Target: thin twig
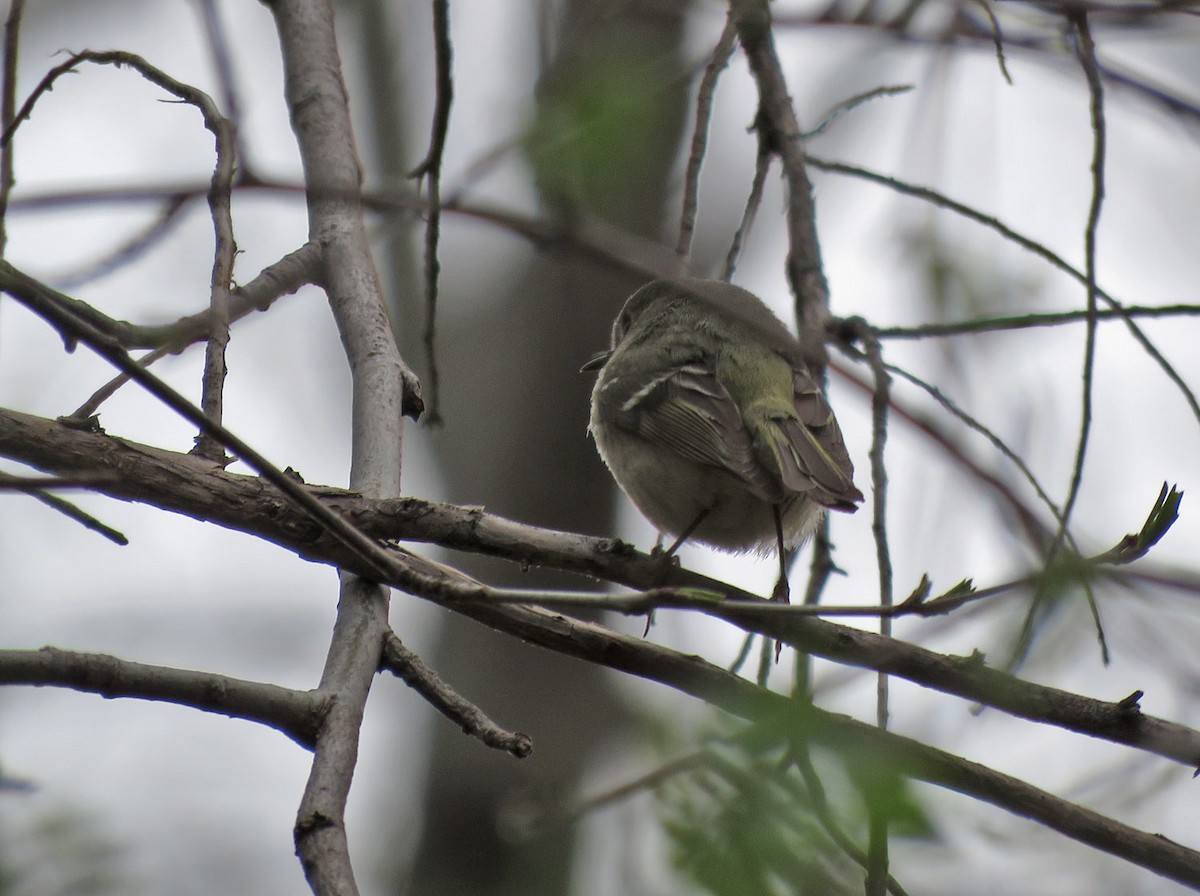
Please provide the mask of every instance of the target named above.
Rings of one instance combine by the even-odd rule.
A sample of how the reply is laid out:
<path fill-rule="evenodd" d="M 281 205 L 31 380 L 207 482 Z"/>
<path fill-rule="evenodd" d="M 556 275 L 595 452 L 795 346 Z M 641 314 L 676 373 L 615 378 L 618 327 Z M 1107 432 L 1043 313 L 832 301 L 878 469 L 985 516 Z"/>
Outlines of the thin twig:
<path fill-rule="evenodd" d="M 111 477 L 80 476 L 74 477 L 19 477 L 0 473 L 0 490 L 13 490 L 25 493 L 49 507 L 120 546 L 127 546 L 130 542 L 124 534 L 108 526 L 75 505 L 51 493 L 46 489 L 75 488 L 94 488 L 110 481 Z"/>
<path fill-rule="evenodd" d="M 770 169 L 772 154 L 763 150 L 761 146 L 756 156 L 755 170 L 750 190 L 743 211 L 742 217 L 732 239 L 721 274 L 721 279 L 727 282 L 731 280 L 740 256 L 742 248 L 752 226 L 762 199 L 765 186 L 765 182 Z"/>
<path fill-rule="evenodd" d="M 817 126 L 801 135 L 803 139 L 809 140 L 825 133 L 845 114 L 869 102 L 879 98 L 897 96 L 914 90 L 913 85 L 885 85 L 853 96 L 839 103 L 821 119 Z"/>
<path fill-rule="evenodd" d="M 220 88 L 221 105 L 232 126 L 234 145 L 234 156 L 242 166 L 244 177 L 247 161 L 240 135 L 241 111 L 228 38 L 216 0 L 202 0 L 199 6 L 205 34 Z"/>
<path fill-rule="evenodd" d="M 12 0 L 4 29 L 3 56 L 3 83 L 0 87 L 0 126 L 6 133 L 11 126 L 14 118 L 20 26 L 24 9 L 24 0 Z M 11 142 L 0 143 L 0 257 L 4 256 L 7 244 L 7 213 L 9 200 L 14 184 L 14 149 Z"/>
<path fill-rule="evenodd" d="M 1072 8 L 1067 11 L 1067 18 L 1075 31 L 1076 54 L 1088 82 L 1093 137 L 1092 194 L 1085 231 L 1086 330 L 1083 366 L 1080 427 L 1067 497 L 1064 501 L 1057 534 L 1052 545 L 1050 559 L 1060 550 L 1065 540 L 1070 519 L 1082 487 L 1084 466 L 1093 419 L 1093 390 L 1095 366 L 1097 325 L 1096 240 L 1105 189 L 1106 130 L 1103 103 L 1103 88 L 1085 8 Z M 1010 670 L 1018 669 L 1028 655 L 1040 620 L 1049 608 L 1045 589 L 1040 586 L 1033 597 L 1007 664 Z M 1107 642 L 1095 597 L 1088 589 L 1088 602 L 1096 629 L 1103 662 L 1107 665 L 1110 658 Z"/>
<path fill-rule="evenodd" d="M 706 153 L 708 132 L 712 114 L 714 94 L 718 78 L 728 64 L 734 50 L 737 33 L 732 11 L 726 18 L 725 25 L 697 88 L 695 123 L 684 178 L 684 186 L 678 238 L 675 251 L 678 258 L 681 273 L 686 273 L 695 226 L 701 166 Z"/>
<path fill-rule="evenodd" d="M 609 789 L 548 810 L 543 810 L 524 819 L 521 829 L 515 831 L 519 835 L 531 836 L 554 825 L 563 825 L 575 823 L 597 810 L 657 788 L 679 774 L 693 771 L 711 763 L 713 754 L 710 749 L 704 748 L 666 762 L 654 769 Z"/>
<path fill-rule="evenodd" d="M 809 568 L 809 576 L 805 590 L 803 606 L 819 606 L 822 595 L 830 577 L 834 572 L 842 572 L 833 561 L 829 515 L 825 514 L 811 537 L 812 555 Z M 792 696 L 799 699 L 811 699 L 812 689 L 812 657 L 806 654 L 796 653 Z"/>
<path fill-rule="evenodd" d="M 995 492 L 1011 509 L 1034 544 L 1040 545 L 1051 539 L 1052 535 L 1033 508 L 1016 491 L 1010 483 L 978 462 L 934 420 L 916 410 L 893 394 L 890 399 L 892 413 L 907 423 L 939 447 L 952 459 L 975 479 Z M 852 369 L 835 361 L 829 365 L 843 380 L 869 397 L 873 393 L 873 384 L 860 376 Z"/>
<path fill-rule="evenodd" d="M 802 130 L 797 121 L 781 63 L 774 45 L 769 6 L 756 0 L 732 0 L 731 8 L 745 54 L 758 91 L 759 106 L 755 122 L 761 152 L 779 155 L 787 188 L 786 210 L 788 253 L 785 265 L 787 279 L 796 303 L 796 315 L 803 340 L 822 332 L 829 314 L 829 295 L 820 252 L 811 182 L 808 177 L 806 153 L 801 140 Z"/>
<path fill-rule="evenodd" d="M 425 273 L 426 320 L 423 337 L 427 367 L 425 397 L 426 423 L 430 426 L 440 425 L 439 377 L 435 341 L 440 268 L 438 253 L 441 213 L 441 171 L 454 90 L 453 75 L 453 49 L 450 35 L 449 0 L 432 0 L 436 75 L 435 80 L 435 106 L 429 147 L 426 156 L 409 176 L 424 181 L 428 196 L 424 265 Z"/>
<path fill-rule="evenodd" d="M 867 330 L 863 338 L 866 355 L 874 377 L 875 386 L 872 396 L 872 440 L 869 454 L 871 469 L 873 506 L 872 527 L 878 571 L 880 607 L 889 609 L 879 619 L 880 634 L 889 638 L 892 633 L 890 609 L 893 605 L 893 572 L 886 526 L 887 490 L 888 480 L 884 452 L 887 438 L 890 378 L 883 360 L 880 343 Z M 869 788 L 864 791 L 868 812 L 868 841 L 865 889 L 867 896 L 886 896 L 888 880 L 888 825 L 887 814 Z M 877 674 L 876 697 L 876 726 L 882 730 L 887 730 L 889 714 L 889 682 L 887 673 L 882 671 Z"/>
<path fill-rule="evenodd" d="M 1128 313 L 1122 304 L 1098 286 L 1093 279 L 1090 286 L 1087 274 L 1078 270 L 1043 245 L 1015 231 L 995 218 L 954 200 L 934 190 L 910 184 L 898 179 L 859 167 L 819 159 L 809 155 L 806 160 L 813 167 L 831 172 L 857 177 L 886 186 L 899 193 L 917 198 L 953 212 L 988 227 L 1007 239 L 1042 258 L 1094 292 L 1095 297 L 1109 305 L 1124 321 L 1132 336 L 1149 356 L 1154 360 L 1182 394 L 1196 420 L 1200 424 L 1200 401 L 1178 372 L 1152 343 Z M 1099 319 L 1097 314 L 1083 319 Z"/>
<path fill-rule="evenodd" d="M 1042 327 L 1049 327 L 1086 322 L 1089 316 L 1086 308 L 1059 312 L 1037 312 L 1028 314 L 978 318 L 954 322 L 935 322 L 908 327 L 875 327 L 874 332 L 879 339 L 910 339 L 935 338 Z M 1159 306 L 1124 306 L 1120 309 L 1097 309 L 1095 319 L 1100 322 L 1129 318 L 1166 318 L 1180 316 L 1200 316 L 1200 305 L 1179 303 Z"/>
<path fill-rule="evenodd" d="M 872 529 L 876 550 L 881 606 L 890 607 L 893 601 L 893 571 L 887 534 L 886 515 L 888 476 L 884 456 L 884 450 L 887 439 L 891 379 L 883 359 L 879 342 L 868 337 L 865 346 L 867 358 L 875 380 L 875 386 L 872 398 L 872 440 L 869 454 L 871 469 L 873 508 Z M 886 727 L 886 713 L 880 717 L 880 727 Z M 881 634 L 890 635 L 890 625 Z"/>
<path fill-rule="evenodd" d="M 1067 13 L 1077 37 L 1077 55 L 1088 82 L 1093 135 L 1092 194 L 1085 232 L 1085 265 L 1087 310 L 1085 348 L 1082 376 L 1081 424 L 1068 494 L 1063 506 L 1062 519 L 1056 545 L 1061 544 L 1081 488 L 1084 462 L 1092 423 L 1093 391 L 1097 328 L 1096 237 L 1104 197 L 1106 136 L 1103 102 L 1103 87 L 1096 67 L 1095 48 L 1088 24 L 1086 10 L 1074 10 Z"/>
<path fill-rule="evenodd" d="M 407 648 L 393 631 L 386 636 L 381 657 L 381 668 L 390 671 L 411 687 L 447 718 L 459 725 L 465 733 L 477 738 L 487 746 L 505 751 L 517 758 L 526 758 L 533 750 L 532 740 L 524 733 L 507 731 L 496 724 L 480 709 L 460 695 L 415 653 Z"/>
<path fill-rule="evenodd" d="M 760 148 L 755 158 L 754 179 L 750 183 L 750 192 L 746 198 L 746 203 L 742 211 L 742 220 L 738 224 L 738 229 L 733 231 L 733 238 L 730 242 L 730 250 L 725 255 L 725 265 L 721 267 L 721 279 L 727 282 L 733 280 L 733 271 L 737 270 L 738 260 L 742 255 L 742 248 L 758 213 L 758 208 L 762 203 L 762 194 L 767 185 L 767 176 L 770 172 L 771 155 Z"/>
<path fill-rule="evenodd" d="M 211 327 L 205 355 L 205 363 L 202 381 L 202 407 L 209 418 L 219 424 L 223 419 L 223 386 L 227 374 L 226 351 L 230 336 L 230 296 L 236 252 L 232 218 L 232 190 L 236 167 L 237 140 L 233 120 L 205 109 L 205 122 L 216 138 L 216 162 L 208 197 L 215 238 L 214 260 L 210 280 Z M 202 433 L 197 438 L 195 450 L 200 456 L 219 461 L 225 457 L 221 445 Z"/>
<path fill-rule="evenodd" d="M 106 401 L 122 387 L 130 381 L 130 376 L 125 373 L 120 373 L 98 389 L 67 418 L 72 421 L 81 423 L 88 420 L 96 415 L 101 405 Z M 144 369 L 170 354 L 175 353 L 171 347 L 162 347 L 146 354 L 136 359 L 136 363 Z"/>
<path fill-rule="evenodd" d="M 235 322 L 255 311 L 266 311 L 278 299 L 315 280 L 320 259 L 319 245 L 311 242 L 264 269 L 249 283 L 234 290 L 231 297 L 230 320 Z M 123 322 L 109 321 L 105 332 L 123 327 L 138 331 L 147 341 L 160 343 L 158 348 L 135 361 L 144 369 L 167 355 L 181 352 L 188 346 L 206 337 L 211 328 L 212 313 L 210 309 L 165 326 L 137 328 Z M 92 394 L 69 418 L 83 422 L 97 413 L 101 404 L 130 379 L 122 372 Z M 128 340 L 121 340 L 128 347 Z"/>
<path fill-rule="evenodd" d="M 768 637 L 763 637 L 760 642 L 759 659 L 755 679 L 757 685 L 761 688 L 767 689 L 772 668 L 778 662 L 783 645 L 782 641 L 772 639 Z"/>
<path fill-rule="evenodd" d="M 1005 57 L 1002 32 L 998 20 L 992 7 L 988 0 L 974 0 L 975 4 L 979 7 L 988 20 L 994 44 L 995 54 L 1000 71 L 1005 80 L 1010 86 L 1014 83 L 1008 70 Z"/>
<path fill-rule="evenodd" d="M 992 430 L 943 393 L 938 387 L 895 365 L 889 364 L 884 368 L 889 372 L 898 376 L 921 389 L 970 429 L 980 434 L 1007 459 L 1013 464 L 1034 490 L 1038 497 L 1052 513 L 1056 521 L 1061 521 L 1062 517 L 1061 510 L 1042 485 L 1028 465 L 1011 447 Z"/>
<path fill-rule="evenodd" d="M 76 269 L 56 274 L 51 278 L 59 289 L 75 289 L 110 273 L 136 260 L 165 239 L 182 220 L 182 215 L 192 198 L 186 194 L 167 197 L 160 210 L 146 225 L 103 256 Z"/>
<path fill-rule="evenodd" d="M 738 652 L 733 660 L 726 669 L 733 674 L 739 674 L 742 668 L 749 657 L 751 649 L 756 637 L 753 633 L 747 633 L 743 640 Z"/>

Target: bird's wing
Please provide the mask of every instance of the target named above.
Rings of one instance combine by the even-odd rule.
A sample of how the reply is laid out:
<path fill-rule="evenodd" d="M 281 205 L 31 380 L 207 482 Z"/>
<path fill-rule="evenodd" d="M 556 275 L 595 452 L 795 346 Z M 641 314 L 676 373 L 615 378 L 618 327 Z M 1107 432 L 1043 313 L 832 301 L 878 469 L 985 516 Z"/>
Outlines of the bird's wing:
<path fill-rule="evenodd" d="M 793 378 L 795 415 L 782 416 L 774 420 L 775 426 L 765 428 L 769 436 L 769 447 L 778 467 L 782 480 L 788 488 L 808 495 L 823 505 L 836 509 L 852 511 L 863 496 L 852 482 L 853 466 L 832 410 L 822 396 L 819 388 L 806 372 L 796 371 Z"/>
<path fill-rule="evenodd" d="M 612 423 L 654 445 L 669 449 L 687 460 L 723 470 L 742 481 L 747 490 L 769 503 L 780 501 L 779 489 L 756 460 L 753 440 L 734 402 L 709 365 L 696 360 L 650 372 L 642 371 L 636 378 L 628 376 L 614 379 L 600 395 L 600 410 Z"/>

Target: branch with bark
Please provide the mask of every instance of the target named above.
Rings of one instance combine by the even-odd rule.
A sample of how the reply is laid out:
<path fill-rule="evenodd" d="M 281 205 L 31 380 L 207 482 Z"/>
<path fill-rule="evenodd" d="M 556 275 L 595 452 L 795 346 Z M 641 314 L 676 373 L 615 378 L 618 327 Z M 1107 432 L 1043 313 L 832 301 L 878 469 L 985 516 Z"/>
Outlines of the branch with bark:
<path fill-rule="evenodd" d="M 437 93 L 429 151 L 416 172 L 427 180 L 428 200 L 386 190 L 366 195 L 328 0 L 270 0 L 284 64 L 286 99 L 304 170 L 309 241 L 240 287 L 234 287 L 233 189 L 297 189 L 236 172 L 238 108 L 216 5 L 203 7 L 227 108 L 130 53 L 86 51 L 51 69 L 19 109 L 15 102 L 15 58 L 22 3 L 14 3 L 6 30 L 0 169 L 0 243 L 7 232 L 6 211 L 51 200 L 11 200 L 13 138 L 58 77 L 86 62 L 131 66 L 146 78 L 200 108 L 217 141 L 216 168 L 209 185 L 159 193 L 125 191 L 163 204 L 159 220 L 111 256 L 115 265 L 152 245 L 189 201 L 207 194 L 216 232 L 208 311 L 150 327 L 116 319 L 0 261 L 0 289 L 46 319 L 70 349 L 81 342 L 114 364 L 120 373 L 73 414 L 56 421 L 0 408 L 0 455 L 48 474 L 47 478 L 0 474 L 0 490 L 28 493 L 119 543 L 124 537 L 52 493 L 71 486 L 225 527 L 341 572 L 338 611 L 319 684 L 311 691 L 61 649 L 0 650 L 0 684 L 64 687 L 105 696 L 165 701 L 272 727 L 312 753 L 312 766 L 295 821 L 296 848 L 315 894 L 357 894 L 345 828 L 345 812 L 366 702 L 376 673 L 394 673 L 467 734 L 521 759 L 532 752 L 531 736 L 502 727 L 407 647 L 387 619 L 392 588 L 551 651 L 663 684 L 743 720 L 739 732 L 759 750 L 784 752 L 820 805 L 807 750 L 820 745 L 845 758 L 847 768 L 921 780 L 985 801 L 1189 886 L 1200 888 L 1200 853 L 1112 819 L 971 761 L 887 730 L 889 677 L 1195 768 L 1200 762 L 1200 731 L 1140 711 L 1141 691 L 1111 702 L 1041 685 L 989 665 L 986 657 L 945 655 L 891 636 L 893 617 L 947 613 L 1012 594 L 1039 595 L 1064 577 L 1086 589 L 1099 577 L 1200 590 L 1200 579 L 1125 565 L 1144 556 L 1176 518 L 1180 494 L 1165 487 L 1145 525 L 1110 550 L 1084 558 L 1066 527 L 1081 486 L 1090 422 L 1098 324 L 1119 318 L 1200 417 L 1200 406 L 1183 378 L 1141 331 L 1136 318 L 1198 313 L 1195 306 L 1125 307 L 1098 286 L 1096 237 L 1105 182 L 1104 86 L 1117 76 L 1100 62 L 1089 23 L 1115 9 L 1064 5 L 1090 98 L 1094 153 L 1084 271 L 999 221 L 937 192 L 854 166 L 812 158 L 799 123 L 776 46 L 769 5 L 761 0 L 735 0 L 699 85 L 675 251 L 575 211 L 569 226 L 471 201 L 469 186 L 442 185 L 454 75 L 448 1 L 433 0 Z M 826 531 L 818 535 L 806 605 L 787 607 L 636 551 L 625 542 L 532 526 L 470 507 L 399 496 L 404 418 L 422 415 L 421 385 L 397 349 L 364 217 L 427 215 L 425 274 L 428 363 L 432 371 L 442 220 L 451 215 L 480 220 L 548 248 L 563 248 L 609 267 L 648 275 L 689 266 L 717 80 L 739 44 L 758 93 L 756 170 L 725 270 L 729 277 L 762 201 L 772 159 L 780 160 L 786 192 L 786 276 L 815 372 L 824 372 L 828 339 L 872 372 L 871 382 L 840 366 L 832 369 L 872 397 L 871 457 L 879 599 L 843 607 L 817 604 L 834 564 Z M 980 223 L 1070 275 L 1086 288 L 1086 310 L 988 317 L 954 323 L 882 328 L 832 317 L 816 222 L 810 167 L 863 179 Z M 293 471 L 280 469 L 222 424 L 223 355 L 231 324 L 309 283 L 324 288 L 352 371 L 350 488 L 307 485 Z M 994 431 L 928 382 L 884 359 L 887 341 L 1085 322 L 1084 413 L 1068 497 L 1061 508 L 1021 458 Z M 893 420 L 911 424 L 1008 505 L 1044 565 L 1023 576 L 978 590 L 965 581 L 933 599 L 927 578 L 897 604 L 884 506 L 888 477 L 883 448 Z M 790 698 L 700 658 L 629 636 L 578 615 L 598 609 L 641 615 L 657 609 L 705 615 L 814 657 L 879 674 L 875 727 L 813 706 L 803 670 Z M 201 458 L 104 434 L 95 415 L 103 400 L 133 380 L 201 429 Z M 407 541 L 561 571 L 633 589 L 633 594 L 495 587 L 404 546 Z M 971 456 L 946 429 L 907 407 L 891 376 L 920 388 L 966 429 L 986 437 L 1038 495 L 1039 507 Z M 888 818 L 868 801 L 870 843 L 860 852 L 825 811 L 823 824 L 866 871 L 868 893 L 903 892 L 887 871 Z M 200 408 L 147 370 L 155 360 L 201 340 L 209 344 Z M 992 43 L 1007 78 L 999 19 L 988 9 L 981 18 L 963 11 L 943 35 Z M 909 21 L 917 3 L 892 20 L 866 8 L 853 25 L 891 30 L 902 40 L 924 39 Z M 879 634 L 828 621 L 848 615 L 879 615 Z M 225 471 L 226 451 L 249 466 L 255 476 Z M 844 108 L 894 89 L 885 88 L 855 97 Z M 1031 39 L 1020 39 L 1025 52 L 1045 49 Z"/>

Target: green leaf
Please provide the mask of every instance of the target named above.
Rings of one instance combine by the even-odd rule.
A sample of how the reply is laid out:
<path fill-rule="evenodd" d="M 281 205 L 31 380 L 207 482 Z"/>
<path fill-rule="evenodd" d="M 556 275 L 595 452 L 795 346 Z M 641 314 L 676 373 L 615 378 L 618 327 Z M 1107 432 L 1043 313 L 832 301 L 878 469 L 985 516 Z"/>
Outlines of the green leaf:
<path fill-rule="evenodd" d="M 650 64 L 654 54 L 641 52 L 640 42 L 633 37 L 622 45 L 611 43 L 582 52 L 566 68 L 552 73 L 540 86 L 535 117 L 525 139 L 525 151 L 542 191 L 552 199 L 579 205 L 601 214 L 617 209 L 640 190 L 640 174 L 661 156 L 664 139 L 673 139 L 675 120 L 674 78 Z"/>

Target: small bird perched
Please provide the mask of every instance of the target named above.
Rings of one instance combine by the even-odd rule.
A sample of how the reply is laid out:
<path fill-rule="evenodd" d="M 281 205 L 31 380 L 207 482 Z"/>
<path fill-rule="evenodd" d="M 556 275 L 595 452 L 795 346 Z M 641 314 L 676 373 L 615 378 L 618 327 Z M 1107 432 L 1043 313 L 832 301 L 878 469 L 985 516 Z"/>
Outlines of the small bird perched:
<path fill-rule="evenodd" d="M 622 489 L 658 530 L 677 537 L 668 556 L 689 538 L 729 552 L 778 550 L 781 576 L 773 597 L 787 601 L 786 557 L 817 525 L 826 507 L 852 513 L 863 497 L 852 481 L 853 467 L 832 411 L 806 367 L 799 342 L 754 294 L 725 282 L 693 279 L 666 279 L 648 283 L 627 300 L 612 328 L 611 349 L 590 360 L 583 370 L 600 370 L 592 395 L 590 427 L 600 455 Z"/>

